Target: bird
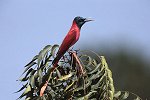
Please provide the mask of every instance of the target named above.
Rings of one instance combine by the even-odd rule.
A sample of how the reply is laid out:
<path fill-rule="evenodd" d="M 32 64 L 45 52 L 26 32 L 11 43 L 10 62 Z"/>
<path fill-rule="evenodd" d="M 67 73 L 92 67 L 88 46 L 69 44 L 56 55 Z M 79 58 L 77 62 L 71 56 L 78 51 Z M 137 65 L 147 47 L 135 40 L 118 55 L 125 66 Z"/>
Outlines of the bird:
<path fill-rule="evenodd" d="M 60 46 L 56 55 L 56 56 L 52 62 L 53 67 L 52 68 L 50 72 L 53 72 L 54 70 L 58 65 L 58 63 L 61 58 L 69 49 L 71 47 L 79 40 L 81 27 L 83 26 L 83 24 L 87 23 L 85 22 L 93 21 L 93 20 L 89 18 L 85 18 L 78 16 L 74 18 L 72 24 L 72 25 L 69 31 L 63 40 Z M 43 96 L 45 90 L 48 84 L 48 81 L 46 81 L 46 82 L 41 88 L 40 92 L 40 96 Z"/>
<path fill-rule="evenodd" d="M 79 40 L 81 27 L 83 26 L 83 24 L 87 23 L 85 22 L 93 21 L 93 20 L 89 18 L 85 18 L 78 16 L 76 17 L 75 17 L 72 23 L 72 25 L 69 31 L 62 42 L 62 43 L 59 48 L 55 58 L 52 63 L 53 64 L 53 68 L 57 67 L 58 65 L 58 63 L 61 58 L 69 49 L 71 47 Z"/>

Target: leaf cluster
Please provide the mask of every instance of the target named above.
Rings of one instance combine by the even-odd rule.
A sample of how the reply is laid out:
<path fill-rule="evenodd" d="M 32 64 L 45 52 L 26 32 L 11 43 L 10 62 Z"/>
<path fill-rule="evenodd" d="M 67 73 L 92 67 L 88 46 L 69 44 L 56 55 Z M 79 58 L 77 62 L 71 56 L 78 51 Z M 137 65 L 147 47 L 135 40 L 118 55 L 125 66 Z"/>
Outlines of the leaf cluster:
<path fill-rule="evenodd" d="M 60 61 L 59 62 L 59 66 L 53 71 L 55 72 L 51 72 L 51 68 L 53 67 L 52 62 L 56 55 L 56 50 L 57 50 L 59 46 L 57 45 L 46 45 L 39 53 L 39 54 L 34 57 L 33 58 L 25 67 L 24 71 L 22 75 L 22 78 L 19 79 L 23 85 L 17 92 L 23 91 L 22 95 L 17 99 L 25 98 L 25 100 L 126 100 L 131 95 L 135 96 L 134 100 L 141 100 L 141 98 L 135 94 L 134 93 L 130 93 L 126 91 L 115 91 L 115 89 L 113 83 L 112 73 L 108 66 L 104 56 L 100 56 L 97 54 L 91 51 L 98 59 L 96 59 L 92 57 L 85 53 L 85 51 L 80 52 L 80 51 L 76 52 L 81 63 L 84 70 L 84 74 L 80 72 L 80 68 L 76 60 L 72 55 L 72 51 L 68 51 L 68 53 L 64 55 Z M 48 79 L 48 85 L 42 97 L 39 96 L 40 90 L 41 88 Z"/>

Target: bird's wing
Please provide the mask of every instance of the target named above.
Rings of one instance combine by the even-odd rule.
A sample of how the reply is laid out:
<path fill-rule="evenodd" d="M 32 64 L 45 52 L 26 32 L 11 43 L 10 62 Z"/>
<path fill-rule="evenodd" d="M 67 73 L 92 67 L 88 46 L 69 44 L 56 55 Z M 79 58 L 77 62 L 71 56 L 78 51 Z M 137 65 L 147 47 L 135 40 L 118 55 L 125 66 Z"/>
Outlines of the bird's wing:
<path fill-rule="evenodd" d="M 72 45 L 76 42 L 76 38 L 77 34 L 75 33 L 78 33 L 74 30 L 73 30 L 69 32 L 64 39 L 57 53 L 57 55 L 55 59 L 53 60 L 53 64 L 56 65 L 61 58 Z"/>
<path fill-rule="evenodd" d="M 69 31 L 72 33 L 66 35 L 66 36 L 63 41 L 59 49 L 58 54 L 60 53 L 64 54 L 71 46 L 75 44 L 76 40 L 76 37 L 77 35 L 75 30 L 71 30 L 73 31 Z"/>

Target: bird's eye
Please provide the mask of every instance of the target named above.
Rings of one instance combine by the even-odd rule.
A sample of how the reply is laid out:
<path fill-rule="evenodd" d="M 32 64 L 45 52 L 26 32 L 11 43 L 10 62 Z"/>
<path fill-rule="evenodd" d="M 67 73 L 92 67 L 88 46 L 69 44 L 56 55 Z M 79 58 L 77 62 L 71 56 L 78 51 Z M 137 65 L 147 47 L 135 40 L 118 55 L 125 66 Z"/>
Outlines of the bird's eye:
<path fill-rule="evenodd" d="M 84 20 L 83 19 L 79 19 L 79 22 L 83 22 Z"/>

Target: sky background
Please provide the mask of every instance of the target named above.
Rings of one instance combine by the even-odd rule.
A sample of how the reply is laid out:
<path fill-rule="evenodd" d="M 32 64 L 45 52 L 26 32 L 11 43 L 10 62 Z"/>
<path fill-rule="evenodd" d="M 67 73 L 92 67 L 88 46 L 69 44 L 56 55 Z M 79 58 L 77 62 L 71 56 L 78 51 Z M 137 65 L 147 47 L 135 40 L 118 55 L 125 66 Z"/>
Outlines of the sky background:
<path fill-rule="evenodd" d="M 76 49 L 84 45 L 96 47 L 100 49 L 101 45 L 97 46 L 99 44 L 105 44 L 105 47 L 109 47 L 113 48 L 112 45 L 123 47 L 127 47 L 134 50 L 140 53 L 141 57 L 146 58 L 150 58 L 150 22 L 150 0 L 73 0 L 12 0 L 0 0 L 0 54 L 0 64 L 1 68 L 0 73 L 0 94 L 2 100 L 14 100 L 21 94 L 12 94 L 20 88 L 20 83 L 16 81 L 19 77 L 23 71 L 23 66 L 31 60 L 33 56 L 37 54 L 45 45 L 50 44 L 61 44 L 64 37 L 68 31 L 72 23 L 73 18 L 76 16 L 90 17 L 94 19 L 95 21 L 87 23 L 82 27 L 80 40 L 78 42 L 75 46 Z"/>

